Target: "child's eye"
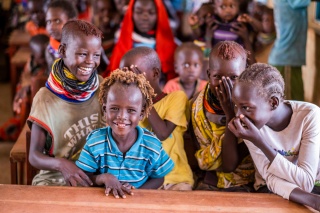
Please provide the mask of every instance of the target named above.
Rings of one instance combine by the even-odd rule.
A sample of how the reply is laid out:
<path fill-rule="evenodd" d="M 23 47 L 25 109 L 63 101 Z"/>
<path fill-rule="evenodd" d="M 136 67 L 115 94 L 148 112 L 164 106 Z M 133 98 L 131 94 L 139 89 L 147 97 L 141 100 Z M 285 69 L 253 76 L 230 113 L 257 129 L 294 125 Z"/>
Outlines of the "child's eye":
<path fill-rule="evenodd" d="M 250 109 L 251 108 L 247 106 L 243 106 L 242 109 L 246 110 L 244 111 L 249 111 Z"/>
<path fill-rule="evenodd" d="M 120 108 L 115 107 L 111 107 L 110 110 L 115 111 L 116 111 Z"/>
<path fill-rule="evenodd" d="M 220 75 L 213 75 L 214 80 L 215 79 L 219 79 L 220 81 L 221 77 Z"/>
<path fill-rule="evenodd" d="M 79 53 L 80 56 L 86 56 L 86 53 Z"/>
<path fill-rule="evenodd" d="M 223 5 L 220 6 L 221 9 L 225 9 L 226 7 Z"/>
<path fill-rule="evenodd" d="M 130 113 L 133 113 L 137 111 L 133 109 L 128 109 L 129 114 Z"/>
<path fill-rule="evenodd" d="M 190 66 L 190 64 L 188 63 L 184 63 L 183 66 L 185 68 L 189 68 Z"/>
<path fill-rule="evenodd" d="M 51 20 L 47 20 L 46 23 L 47 25 L 51 24 Z"/>
<path fill-rule="evenodd" d="M 231 80 L 235 80 L 239 77 L 237 76 L 231 76 L 230 78 Z"/>
<path fill-rule="evenodd" d="M 100 57 L 100 54 L 96 54 L 93 56 L 97 57 Z"/>
<path fill-rule="evenodd" d="M 58 19 L 56 19 L 55 22 L 56 24 L 60 24 L 61 21 Z"/>
<path fill-rule="evenodd" d="M 200 64 L 196 63 L 193 65 L 197 68 L 199 65 Z"/>

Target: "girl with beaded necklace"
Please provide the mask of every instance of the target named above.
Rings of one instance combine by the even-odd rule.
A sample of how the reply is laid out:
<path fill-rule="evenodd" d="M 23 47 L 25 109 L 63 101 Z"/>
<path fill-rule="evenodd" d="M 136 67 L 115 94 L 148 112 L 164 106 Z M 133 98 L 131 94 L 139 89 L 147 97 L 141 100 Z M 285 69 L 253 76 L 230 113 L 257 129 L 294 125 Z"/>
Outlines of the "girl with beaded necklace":
<path fill-rule="evenodd" d="M 86 140 L 86 136 L 93 130 L 106 124 L 102 119 L 102 111 L 98 99 L 98 89 L 102 78 L 97 75 L 97 68 L 100 64 L 101 44 L 102 33 L 98 28 L 87 22 L 79 20 L 71 20 L 66 23 L 62 29 L 61 43 L 59 47 L 59 52 L 62 58 L 55 61 L 45 87 L 41 88 L 34 98 L 31 111 L 28 120 L 28 124 L 31 130 L 31 139 L 29 160 L 32 165 L 40 170 L 40 173 L 35 176 L 32 185 L 70 185 L 75 186 L 80 185 L 87 186 L 92 185 L 92 182 L 84 172 L 76 166 L 74 162 L 78 157 L 81 150 Z"/>
<path fill-rule="evenodd" d="M 247 192 L 252 190 L 249 184 L 253 182 L 254 166 L 244 143 L 229 130 L 226 125 L 234 116 L 233 104 L 231 100 L 231 90 L 235 81 L 241 73 L 246 68 L 247 52 L 242 46 L 235 42 L 231 41 L 223 41 L 214 46 L 210 54 L 209 61 L 209 68 L 207 72 L 209 81 L 207 85 L 191 102 L 191 128 L 189 128 L 194 144 L 190 143 L 186 146 L 190 150 L 186 153 L 192 152 L 188 156 L 195 156 L 196 159 L 189 158 L 189 162 L 197 162 L 193 169 L 198 177 L 198 182 L 195 186 L 195 189 L 204 190 L 229 191 L 240 191 Z"/>

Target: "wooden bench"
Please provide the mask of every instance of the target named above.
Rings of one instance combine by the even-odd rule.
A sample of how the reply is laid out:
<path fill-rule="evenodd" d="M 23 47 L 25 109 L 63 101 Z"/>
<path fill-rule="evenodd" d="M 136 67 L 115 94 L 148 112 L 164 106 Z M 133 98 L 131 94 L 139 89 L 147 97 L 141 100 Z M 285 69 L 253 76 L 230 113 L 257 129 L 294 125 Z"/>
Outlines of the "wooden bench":
<path fill-rule="evenodd" d="M 284 199 L 279 196 L 273 194 L 251 193 L 220 192 L 206 191 L 178 191 L 148 190 L 136 189 L 133 196 L 127 195 L 127 199 L 115 199 L 112 195 L 104 196 L 104 187 L 94 187 L 38 186 L 16 185 L 0 185 L 0 208 L 2 212 L 11 213 L 20 212 L 39 212 L 43 211 L 47 213 L 55 212 L 76 213 L 119 212 L 212 212 L 277 212 L 287 213 L 297 212 L 301 213 L 306 212 L 312 212 L 312 210 L 304 206 Z"/>
<path fill-rule="evenodd" d="M 24 179 L 26 160 L 26 132 L 29 131 L 29 127 L 25 124 L 17 140 L 13 146 L 10 152 L 10 156 L 11 176 L 11 184 L 24 184 Z"/>

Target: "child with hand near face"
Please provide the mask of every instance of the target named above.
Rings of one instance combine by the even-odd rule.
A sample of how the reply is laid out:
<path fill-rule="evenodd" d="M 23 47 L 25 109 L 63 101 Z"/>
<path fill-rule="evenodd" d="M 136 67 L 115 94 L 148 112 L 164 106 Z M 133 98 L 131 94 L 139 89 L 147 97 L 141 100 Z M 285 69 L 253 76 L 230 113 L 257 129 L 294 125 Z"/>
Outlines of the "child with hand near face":
<path fill-rule="evenodd" d="M 250 185 L 253 181 L 254 167 L 248 151 L 244 143 L 226 127 L 227 123 L 233 119 L 235 115 L 231 98 L 231 91 L 234 83 L 238 77 L 246 67 L 247 53 L 242 46 L 235 42 L 231 41 L 220 42 L 212 49 L 209 59 L 209 68 L 207 72 L 209 81 L 207 85 L 191 102 L 191 121 L 192 127 L 190 133 L 192 137 L 193 134 L 195 144 L 188 144 L 189 149 L 194 149 L 193 154 L 188 154 L 188 156 L 195 156 L 196 159 L 189 158 L 190 162 L 198 161 L 198 168 L 194 168 L 195 173 L 198 173 L 199 179 L 198 183 L 194 189 L 207 190 L 230 191 L 241 191 L 246 192 L 251 191 Z"/>
<path fill-rule="evenodd" d="M 197 93 L 203 89 L 207 83 L 206 81 L 200 79 L 202 72 L 203 62 L 204 58 L 201 49 L 193 43 L 189 42 L 188 43 L 184 43 L 177 48 L 174 56 L 175 70 L 179 77 L 169 80 L 163 88 L 163 92 L 168 93 L 175 91 L 181 90 L 185 92 L 189 99 L 193 97 L 193 95 Z"/>
<path fill-rule="evenodd" d="M 120 197 L 125 198 L 125 192 L 132 195 L 131 189 L 135 188 L 156 189 L 162 185 L 164 176 L 171 171 L 174 165 L 172 161 L 163 149 L 160 141 L 149 131 L 138 126 L 138 123 L 147 116 L 152 108 L 152 99 L 154 95 L 153 89 L 142 74 L 136 74 L 128 70 L 115 70 L 110 76 L 105 79 L 101 85 L 101 91 L 99 99 L 104 111 L 108 126 L 94 131 L 88 136 L 86 145 L 82 151 L 79 159 L 76 163 L 80 168 L 87 172 L 94 184 L 99 185 L 105 185 L 105 194 L 108 195 L 112 192 L 116 199 Z M 97 171 L 100 174 L 96 175 Z"/>
<path fill-rule="evenodd" d="M 193 179 L 192 172 L 188 163 L 184 147 L 183 134 L 186 130 L 187 124 L 186 112 L 188 104 L 188 99 L 183 91 L 177 91 L 167 94 L 162 91 L 159 84 L 160 73 L 161 67 L 161 63 L 156 52 L 152 49 L 147 47 L 138 47 L 127 52 L 121 60 L 120 67 L 129 67 L 133 72 L 145 74 L 147 80 L 157 95 L 153 99 L 153 107 L 150 112 L 150 115 L 139 123 L 140 126 L 148 129 L 153 132 L 161 141 L 164 149 L 172 159 L 175 165 L 174 169 L 167 175 L 165 177 L 164 183 L 161 188 L 171 190 L 191 190 L 193 185 Z"/>
<path fill-rule="evenodd" d="M 256 63 L 247 68 L 239 77 L 233 88 L 232 99 L 235 105 L 235 111 L 236 117 L 229 122 L 228 127 L 237 137 L 243 138 L 249 150 L 257 169 L 254 187 L 260 192 L 272 192 L 292 201 L 307 205 L 317 210 L 320 210 L 320 196 L 314 194 L 320 194 L 320 162 L 319 158 L 320 148 L 320 111 L 319 107 L 313 104 L 304 102 L 284 100 L 284 81 L 280 73 L 276 68 L 266 64 L 260 63 Z"/>
<path fill-rule="evenodd" d="M 105 125 L 103 119 L 101 107 L 98 100 L 98 89 L 102 78 L 98 76 L 97 71 L 100 61 L 102 32 L 98 28 L 87 22 L 79 20 L 71 20 L 65 24 L 62 29 L 61 42 L 59 49 L 62 58 L 55 61 L 45 87 L 41 88 L 36 95 L 33 100 L 31 111 L 27 122 L 31 130 L 31 139 L 29 159 L 30 163 L 36 168 L 40 169 L 40 173 L 35 176 L 32 183 L 34 185 L 70 185 L 74 186 L 79 185 L 88 186 L 93 183 L 86 174 L 80 169 L 74 163 L 85 143 L 87 135 L 93 130 Z"/>

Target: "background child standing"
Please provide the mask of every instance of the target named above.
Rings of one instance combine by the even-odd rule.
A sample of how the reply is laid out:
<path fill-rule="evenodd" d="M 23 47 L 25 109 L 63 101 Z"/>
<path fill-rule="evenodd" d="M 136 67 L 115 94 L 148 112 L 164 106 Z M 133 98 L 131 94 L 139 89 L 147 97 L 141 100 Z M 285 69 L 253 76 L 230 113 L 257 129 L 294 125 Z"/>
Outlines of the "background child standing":
<path fill-rule="evenodd" d="M 183 91 L 177 91 L 167 94 L 162 91 L 159 84 L 161 65 L 160 61 L 156 53 L 153 49 L 146 47 L 137 47 L 126 53 L 122 59 L 120 65 L 122 67 L 129 67 L 135 72 L 140 73 L 144 73 L 151 86 L 157 95 L 153 100 L 154 104 L 149 116 L 140 122 L 139 125 L 148 129 L 153 132 L 162 142 L 163 147 L 173 161 L 175 165 L 174 169 L 166 176 L 162 188 L 172 190 L 191 190 L 193 185 L 193 179 L 192 172 L 188 163 L 184 147 L 183 134 L 186 130 L 187 124 L 186 112 L 188 104 L 188 99 Z"/>
<path fill-rule="evenodd" d="M 207 82 L 205 80 L 199 79 L 203 71 L 203 65 L 204 57 L 201 49 L 193 43 L 189 42 L 188 43 L 184 43 L 177 48 L 175 52 L 174 59 L 174 63 L 175 71 L 179 76 L 179 77 L 169 80 L 163 88 L 163 92 L 168 93 L 175 91 L 181 90 L 185 92 L 189 99 L 195 94 L 200 91 L 204 88 Z"/>
<path fill-rule="evenodd" d="M 61 56 L 58 49 L 60 44 L 62 33 L 62 28 L 67 21 L 72 19 L 76 19 L 78 14 L 76 9 L 72 2 L 64 0 L 56 0 L 51 2 L 50 2 L 47 7 L 46 16 L 46 29 L 50 36 L 50 41 L 46 51 L 46 58 L 48 66 L 48 70 L 51 70 L 53 63 L 56 59 L 61 57 Z"/>
<path fill-rule="evenodd" d="M 149 131 L 138 126 L 139 121 L 149 114 L 152 106 L 153 89 L 142 74 L 136 74 L 127 70 L 116 70 L 102 82 L 100 89 L 99 101 L 103 108 L 106 118 L 108 126 L 100 129 L 94 130 L 88 137 L 79 159 L 76 163 L 78 167 L 91 174 L 88 174 L 95 185 L 105 185 L 106 189 L 104 194 L 108 195 L 111 191 L 116 198 L 120 197 L 125 198 L 124 192 L 132 195 L 131 188 L 146 188 L 157 189 L 163 184 L 163 177 L 171 171 L 174 165 L 172 161 L 162 147 L 161 142 Z M 96 175 L 97 171 L 100 174 Z"/>
<path fill-rule="evenodd" d="M 166 81 L 176 77 L 173 65 L 173 57 L 176 46 L 172 31 L 169 25 L 169 21 L 166 10 L 163 4 L 162 0 L 131 0 L 129 4 L 127 12 L 123 20 L 119 38 L 115 47 L 112 53 L 112 56 L 110 60 L 110 64 L 104 76 L 107 76 L 112 71 L 119 67 L 119 64 L 122 57 L 126 52 L 135 47 L 142 46 L 146 46 L 155 49 L 160 58 L 162 70 L 161 71 L 161 82 L 164 82 L 163 86 Z"/>
<path fill-rule="evenodd" d="M 257 169 L 255 184 L 255 188 L 259 191 L 270 191 L 279 195 L 285 198 L 314 208 L 320 211 L 320 196 L 308 193 L 312 191 L 320 195 L 320 162 L 319 158 L 320 152 L 320 111 L 319 107 L 310 103 L 295 101 L 288 101 L 284 100 L 284 81 L 280 73 L 276 68 L 266 64 L 258 63 L 249 67 L 240 75 L 238 80 L 234 86 L 232 98 L 235 104 L 236 117 L 228 124 L 229 129 L 238 137 L 243 138 L 249 150 Z"/>
<path fill-rule="evenodd" d="M 70 185 L 75 186 L 78 184 L 86 186 L 91 185 L 91 181 L 85 173 L 75 165 L 74 161 L 78 158 L 80 152 L 85 143 L 86 136 L 93 130 L 105 125 L 102 114 L 101 107 L 98 101 L 98 88 L 102 78 L 98 76 L 97 71 L 100 61 L 101 47 L 101 40 L 102 34 L 100 30 L 88 22 L 77 20 L 73 20 L 66 23 L 62 29 L 61 42 L 59 49 L 62 58 L 56 60 L 52 67 L 46 86 L 40 89 L 33 100 L 31 111 L 28 120 L 28 124 L 31 130 L 31 139 L 29 160 L 32 165 L 40 170 L 40 173 L 35 176 L 32 183 L 34 185 Z"/>

